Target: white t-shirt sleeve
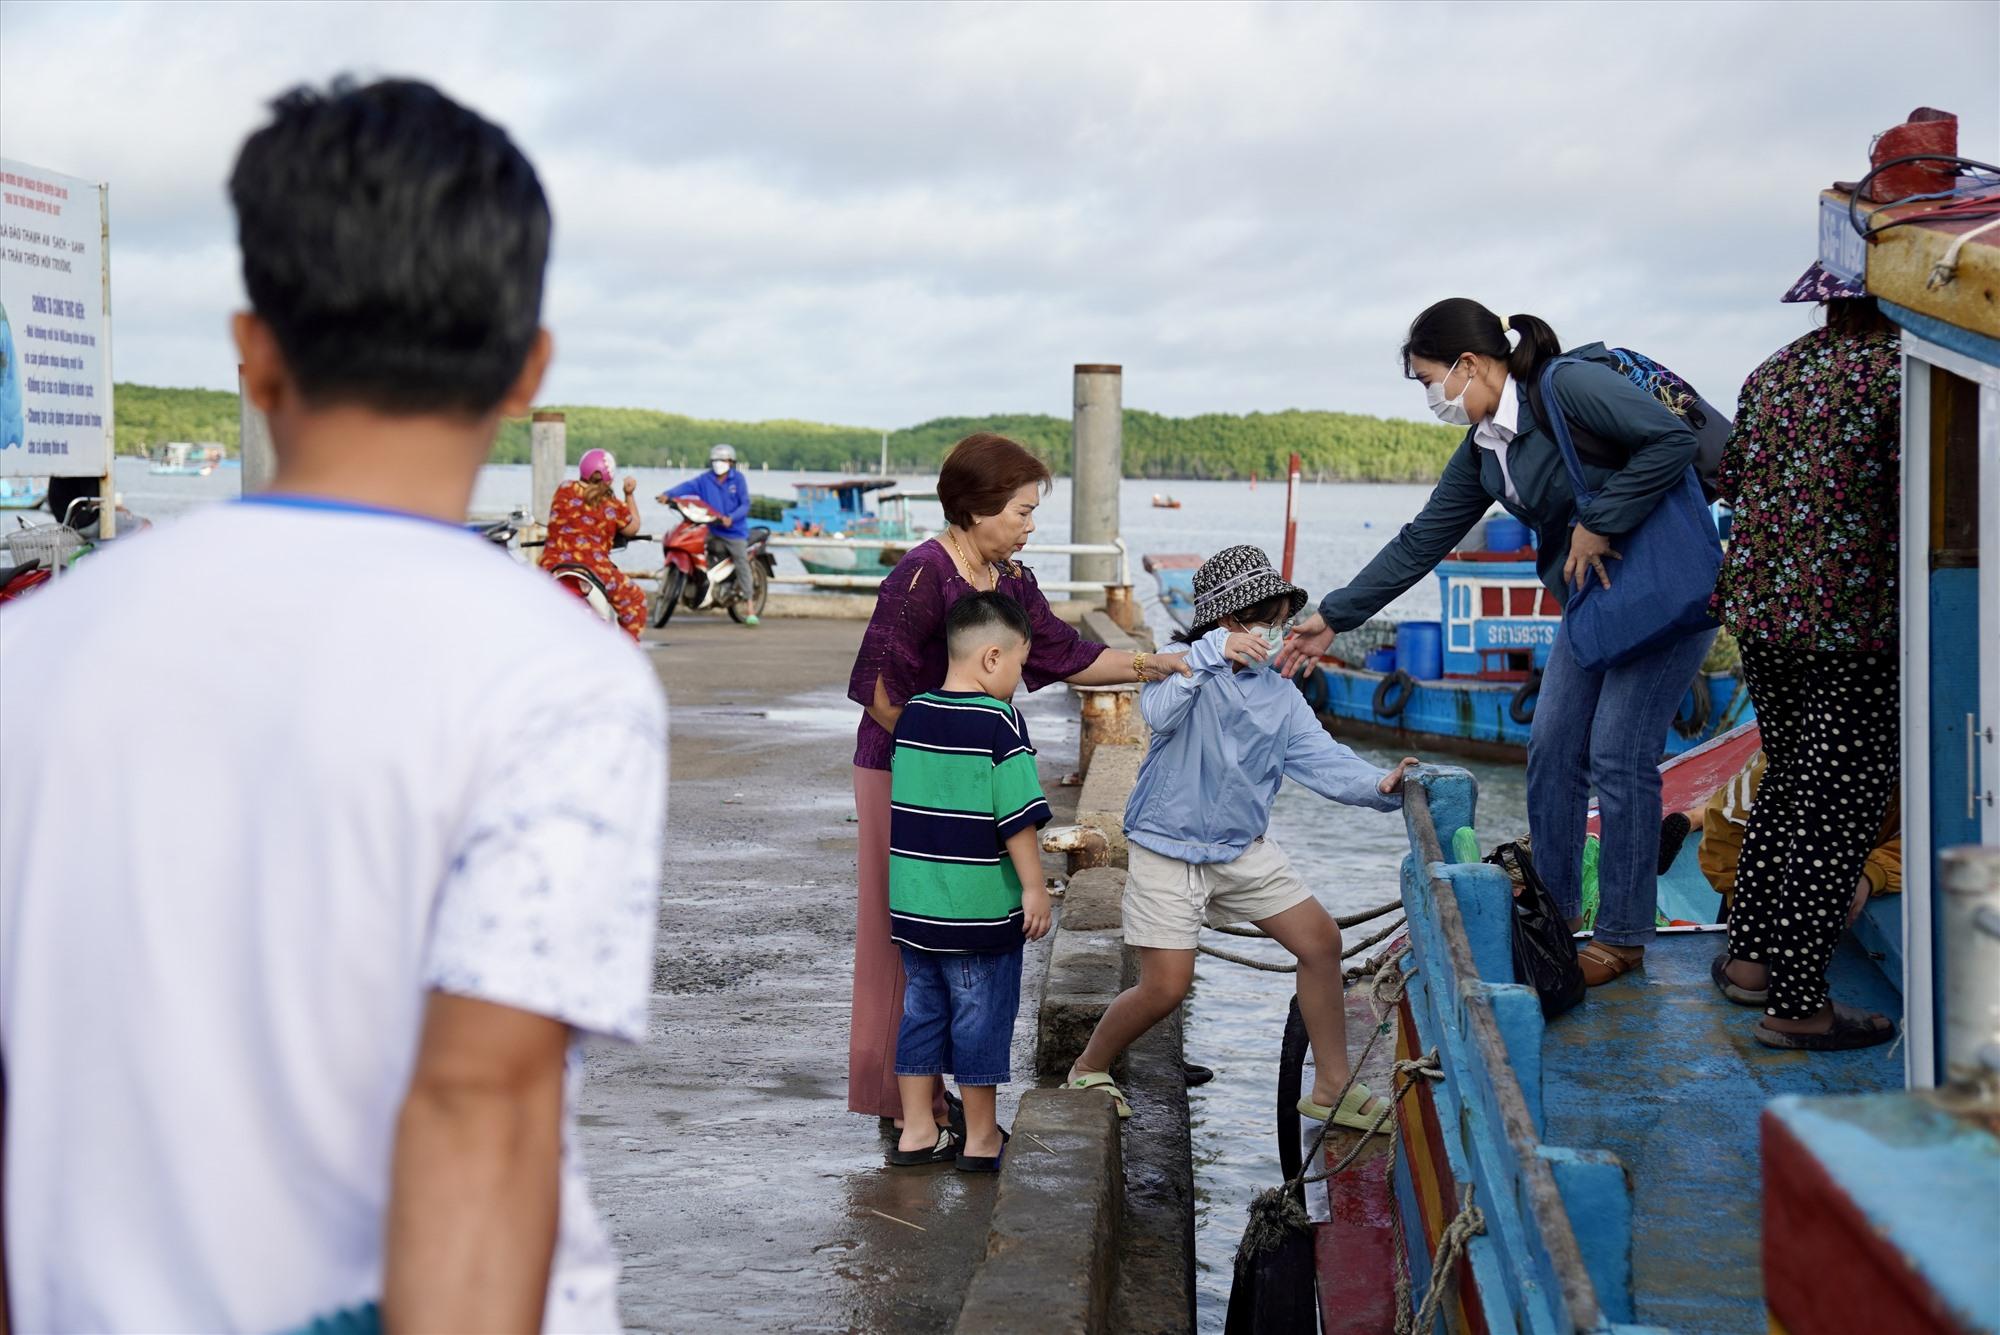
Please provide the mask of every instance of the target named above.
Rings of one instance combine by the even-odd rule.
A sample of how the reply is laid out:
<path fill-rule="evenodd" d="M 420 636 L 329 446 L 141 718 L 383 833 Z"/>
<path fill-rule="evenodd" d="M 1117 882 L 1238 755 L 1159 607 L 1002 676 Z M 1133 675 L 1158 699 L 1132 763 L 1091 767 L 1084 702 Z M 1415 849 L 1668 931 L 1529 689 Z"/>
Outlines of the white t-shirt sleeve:
<path fill-rule="evenodd" d="M 646 1035 L 666 815 L 667 731 L 664 697 L 645 669 L 645 681 L 628 673 L 603 692 L 571 689 L 514 713 L 515 725 L 486 764 L 435 907 L 424 975 L 429 988 L 547 1016 L 582 1030 L 637 1043 Z"/>

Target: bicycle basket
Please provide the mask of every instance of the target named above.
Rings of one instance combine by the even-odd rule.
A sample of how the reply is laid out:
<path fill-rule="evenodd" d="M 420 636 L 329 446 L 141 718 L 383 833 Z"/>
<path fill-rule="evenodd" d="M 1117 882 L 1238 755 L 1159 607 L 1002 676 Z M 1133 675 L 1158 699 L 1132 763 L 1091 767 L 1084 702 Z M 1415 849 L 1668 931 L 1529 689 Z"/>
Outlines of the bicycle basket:
<path fill-rule="evenodd" d="M 78 531 L 61 524 L 43 524 L 25 527 L 0 537 L 0 547 L 4 547 L 11 565 L 18 567 L 36 563 L 54 570 L 64 566 L 87 545 Z"/>

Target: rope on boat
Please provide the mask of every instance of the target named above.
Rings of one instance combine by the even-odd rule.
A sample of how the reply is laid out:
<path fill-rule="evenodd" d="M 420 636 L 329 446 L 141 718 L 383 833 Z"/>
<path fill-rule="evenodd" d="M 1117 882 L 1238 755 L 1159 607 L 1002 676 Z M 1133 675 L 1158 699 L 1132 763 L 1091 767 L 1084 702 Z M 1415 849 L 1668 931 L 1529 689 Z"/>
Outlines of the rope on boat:
<path fill-rule="evenodd" d="M 1268 962 L 1203 944 L 1198 944 L 1197 949 L 1200 953 L 1264 972 L 1287 974 L 1297 973 L 1297 963 L 1284 964 Z M 1403 925 L 1405 920 L 1399 917 L 1365 939 L 1343 950 L 1341 958 L 1348 959 L 1381 942 Z M 1216 928 L 1230 935 L 1264 937 L 1264 933 Z M 1351 983 L 1360 975 L 1343 979 Z"/>
<path fill-rule="evenodd" d="M 1401 908 L 1400 898 L 1366 910 L 1351 914 L 1335 916 L 1335 924 L 1343 929 L 1360 925 Z M 1232 924 L 1215 926 L 1211 930 L 1238 937 L 1269 939 L 1268 934 L 1256 927 Z"/>
<path fill-rule="evenodd" d="M 1463 1257 L 1473 1237 L 1486 1231 L 1483 1213 L 1473 1202 L 1474 1186 L 1468 1182 L 1460 1188 L 1458 1211 L 1444 1226 L 1431 1261 L 1430 1279 L 1423 1299 L 1412 1317 L 1408 1303 L 1409 1286 L 1406 1272 L 1399 1275 L 1396 1335 L 1415 1335 L 1433 1330 L 1443 1299 L 1456 1282 L 1458 1263 Z"/>

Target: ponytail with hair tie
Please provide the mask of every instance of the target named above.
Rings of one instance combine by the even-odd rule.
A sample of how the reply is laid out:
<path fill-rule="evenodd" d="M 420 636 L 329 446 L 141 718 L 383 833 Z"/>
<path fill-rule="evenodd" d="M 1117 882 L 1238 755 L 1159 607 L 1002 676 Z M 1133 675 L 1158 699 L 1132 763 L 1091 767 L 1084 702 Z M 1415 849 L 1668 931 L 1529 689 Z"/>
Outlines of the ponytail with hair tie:
<path fill-rule="evenodd" d="M 1409 363 L 1412 355 L 1449 366 L 1469 352 L 1504 362 L 1511 377 L 1518 383 L 1530 383 L 1543 363 L 1562 352 L 1561 344 L 1547 322 L 1529 314 L 1496 315 L 1479 303 L 1465 298 L 1451 298 L 1434 304 L 1415 318 L 1401 351 L 1405 374 L 1415 377 Z"/>

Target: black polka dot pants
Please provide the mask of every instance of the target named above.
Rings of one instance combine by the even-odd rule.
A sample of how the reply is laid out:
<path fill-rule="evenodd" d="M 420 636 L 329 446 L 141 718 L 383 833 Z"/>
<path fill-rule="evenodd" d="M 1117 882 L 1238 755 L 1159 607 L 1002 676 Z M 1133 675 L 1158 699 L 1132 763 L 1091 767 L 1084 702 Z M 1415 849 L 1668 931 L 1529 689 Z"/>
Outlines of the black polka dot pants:
<path fill-rule="evenodd" d="M 1741 641 L 1743 672 L 1761 730 L 1766 765 L 1743 841 L 1729 926 L 1729 953 L 1737 959 L 1765 963 L 1770 974 L 1768 1014 L 1789 1020 L 1810 1018 L 1827 1003 L 1826 969 L 1847 923 L 1848 910 L 1898 777 L 1900 740 L 1897 654 L 1794 651 L 1747 639 Z"/>

